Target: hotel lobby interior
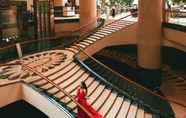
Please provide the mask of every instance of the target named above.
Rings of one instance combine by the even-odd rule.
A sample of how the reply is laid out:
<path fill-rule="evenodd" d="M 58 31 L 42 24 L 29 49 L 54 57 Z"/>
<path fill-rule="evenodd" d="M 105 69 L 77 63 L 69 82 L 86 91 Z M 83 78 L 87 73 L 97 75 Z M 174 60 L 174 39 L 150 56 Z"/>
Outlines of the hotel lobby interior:
<path fill-rule="evenodd" d="M 82 0 L 0 0 L 0 105 L 0 117 L 5 118 L 24 118 L 28 117 L 37 118 L 139 118 L 186 118 L 186 16 L 186 0 Z M 82 89 L 85 94 L 83 97 L 79 97 L 78 91 Z M 83 82 L 86 87 L 82 87 Z M 84 99 L 83 103 L 80 99 Z"/>

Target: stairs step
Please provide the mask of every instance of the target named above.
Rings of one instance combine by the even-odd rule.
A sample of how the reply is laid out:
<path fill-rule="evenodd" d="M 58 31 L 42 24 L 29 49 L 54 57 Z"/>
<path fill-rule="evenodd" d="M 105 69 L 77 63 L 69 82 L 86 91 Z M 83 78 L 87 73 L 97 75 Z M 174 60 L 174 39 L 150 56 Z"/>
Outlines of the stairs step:
<path fill-rule="evenodd" d="M 65 66 L 67 67 L 62 70 L 60 69 L 62 71 L 58 71 L 56 68 L 56 73 L 53 74 L 49 76 L 47 76 L 49 79 L 54 81 L 55 80 L 62 76 L 63 76 L 67 73 L 72 69 L 76 67 L 77 65 L 75 63 L 71 63 L 67 66 Z M 46 80 L 42 79 L 39 81 L 35 81 L 34 84 L 36 85 L 43 86 L 47 84 L 48 82 Z"/>
<path fill-rule="evenodd" d="M 84 41 L 82 41 L 78 43 L 86 46 L 88 46 L 92 43 L 89 43 L 83 40 Z"/>
<path fill-rule="evenodd" d="M 144 118 L 144 110 L 140 108 L 138 108 L 136 118 Z"/>
<path fill-rule="evenodd" d="M 91 104 L 93 104 L 93 101 L 94 103 L 103 92 L 105 88 L 105 86 L 103 85 L 99 85 L 99 86 L 93 94 L 89 96 L 88 102 Z"/>
<path fill-rule="evenodd" d="M 69 69 L 66 74 L 61 75 L 58 77 L 54 79 L 50 79 L 55 83 L 58 84 L 58 85 L 67 80 L 71 77 L 74 75 L 72 74 L 76 74 L 80 69 L 80 67 L 79 66 L 75 66 L 72 70 L 69 71 Z M 44 86 L 43 84 L 41 88 L 46 89 L 52 89 L 50 88 L 54 87 L 49 84 L 44 84 Z"/>
<path fill-rule="evenodd" d="M 127 118 L 136 118 L 137 109 L 138 109 L 137 105 L 131 105 Z"/>
<path fill-rule="evenodd" d="M 100 32 L 109 34 L 114 33 L 112 31 L 102 30 L 97 31 Z"/>
<path fill-rule="evenodd" d="M 114 25 L 110 25 L 107 27 L 112 28 L 114 28 L 118 30 L 124 27 L 125 26 Z"/>
<path fill-rule="evenodd" d="M 93 36 L 102 37 L 100 38 L 106 37 L 104 35 L 95 33 L 94 32 Z"/>
<path fill-rule="evenodd" d="M 90 45 L 94 43 L 95 42 L 87 39 L 83 40 L 83 42 L 85 42 L 89 44 Z"/>
<path fill-rule="evenodd" d="M 116 32 L 116 30 L 108 28 L 108 27 L 103 28 L 105 29 L 98 30 L 100 31 L 104 31 L 114 33 L 112 32 Z"/>
<path fill-rule="evenodd" d="M 93 44 L 95 42 L 90 40 L 84 39 L 86 40 L 82 40 L 85 42 L 90 43 L 88 44 Z"/>
<path fill-rule="evenodd" d="M 80 48 L 84 48 L 83 49 L 87 47 L 87 46 L 79 43 L 75 45 Z"/>
<path fill-rule="evenodd" d="M 117 95 L 112 103 L 107 111 L 104 115 L 105 118 L 108 114 L 109 114 L 112 109 L 115 109 L 113 106 L 115 103 L 117 99 L 118 95 Z"/>
<path fill-rule="evenodd" d="M 98 40 L 102 38 L 94 35 L 91 35 L 90 38 L 93 38 Z"/>
<path fill-rule="evenodd" d="M 101 96 L 100 95 L 97 101 L 93 104 L 93 107 L 98 110 L 103 104 L 104 102 L 107 98 L 108 97 L 110 96 L 111 92 L 111 90 L 107 89 L 106 88 Z"/>
<path fill-rule="evenodd" d="M 121 104 L 122 106 L 123 98 L 121 97 L 117 97 L 117 99 L 113 105 L 111 110 L 110 111 L 107 115 L 106 118 L 112 118 L 114 116 L 115 118 L 117 114 L 120 109 Z"/>
<path fill-rule="evenodd" d="M 124 99 L 124 102 L 118 115 L 118 118 L 122 118 L 127 116 L 127 113 L 130 107 L 131 103 L 131 101 Z"/>
<path fill-rule="evenodd" d="M 113 30 L 115 32 L 119 30 L 119 28 L 112 27 L 110 26 L 111 27 L 108 26 L 104 28 L 104 30 L 108 30 L 109 31 Z"/>
<path fill-rule="evenodd" d="M 78 87 L 79 86 L 81 81 L 77 81 L 79 82 L 75 82 L 73 86 L 70 86 L 65 89 L 65 91 L 66 91 L 72 95 L 76 95 L 76 91 Z M 84 82 L 88 85 L 86 86 L 90 86 L 93 81 L 93 79 L 91 79 L 91 76 L 90 78 L 88 74 L 86 77 L 82 77 L 82 81 L 86 81 Z M 66 96 L 61 96 L 60 99 L 62 99 Z M 68 102 L 70 102 L 69 100 Z"/>
<path fill-rule="evenodd" d="M 89 37 L 88 39 L 87 37 L 88 40 L 93 41 L 95 41 L 93 42 L 97 41 L 97 39 Z"/>
<path fill-rule="evenodd" d="M 80 70 L 69 79 L 58 85 L 62 88 L 65 89 L 69 86 L 72 86 L 72 84 L 79 80 L 83 75 L 85 72 L 84 70 Z M 79 84 L 80 84 L 80 83 L 79 82 Z"/>
<path fill-rule="evenodd" d="M 108 34 L 109 33 L 99 32 L 99 31 L 95 33 L 97 34 L 107 36 Z"/>
<path fill-rule="evenodd" d="M 145 118 L 152 118 L 152 114 L 146 113 L 145 111 Z"/>

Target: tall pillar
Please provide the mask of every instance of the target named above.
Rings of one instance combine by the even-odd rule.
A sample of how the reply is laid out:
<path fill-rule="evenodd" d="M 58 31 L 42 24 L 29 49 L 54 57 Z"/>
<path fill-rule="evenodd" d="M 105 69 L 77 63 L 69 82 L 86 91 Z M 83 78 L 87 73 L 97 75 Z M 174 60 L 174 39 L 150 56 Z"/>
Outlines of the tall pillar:
<path fill-rule="evenodd" d="M 161 41 L 162 33 L 161 29 L 162 13 L 162 0 L 139 0 L 139 10 L 138 31 L 137 35 L 138 41 L 138 64 L 140 71 L 140 76 L 141 80 L 140 81 L 147 87 L 153 89 L 157 88 L 160 86 L 161 74 L 160 67 L 161 69 Z"/>
<path fill-rule="evenodd" d="M 90 30 L 96 27 L 97 23 L 96 18 L 97 20 L 97 9 L 96 0 L 80 0 L 80 7 L 79 5 L 80 13 L 80 27 L 83 26 L 87 25 L 87 24 L 91 23 L 92 24 L 87 26 L 87 30 Z"/>
<path fill-rule="evenodd" d="M 27 9 L 28 11 L 32 11 L 33 10 L 32 6 L 33 8 L 33 0 L 27 0 Z"/>

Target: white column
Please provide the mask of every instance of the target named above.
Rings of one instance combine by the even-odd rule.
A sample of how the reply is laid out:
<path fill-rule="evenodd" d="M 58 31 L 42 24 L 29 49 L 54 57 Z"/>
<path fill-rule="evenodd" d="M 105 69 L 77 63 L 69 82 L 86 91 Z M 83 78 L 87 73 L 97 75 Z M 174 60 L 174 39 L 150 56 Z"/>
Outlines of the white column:
<path fill-rule="evenodd" d="M 159 69 L 161 65 L 161 46 L 162 40 L 161 42 L 162 34 L 161 28 L 162 14 L 162 0 L 139 0 L 139 12 L 138 31 L 137 37 L 138 39 L 138 65 L 143 68 L 150 69 Z"/>
<path fill-rule="evenodd" d="M 95 28 L 97 23 L 96 18 L 97 20 L 97 9 L 96 0 L 80 0 L 80 26 L 84 26 L 91 22 L 91 25 L 90 25 L 86 28 L 90 29 Z"/>

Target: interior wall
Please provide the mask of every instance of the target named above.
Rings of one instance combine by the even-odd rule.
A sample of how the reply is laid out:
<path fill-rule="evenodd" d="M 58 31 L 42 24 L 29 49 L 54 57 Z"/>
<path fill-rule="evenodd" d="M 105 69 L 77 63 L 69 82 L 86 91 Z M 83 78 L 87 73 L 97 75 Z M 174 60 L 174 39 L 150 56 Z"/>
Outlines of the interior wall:
<path fill-rule="evenodd" d="M 163 38 L 164 44 L 163 42 L 164 46 L 172 47 L 183 51 L 186 52 L 186 32 L 183 32 L 168 28 L 164 28 Z"/>
<path fill-rule="evenodd" d="M 22 84 L 23 99 L 22 97 L 22 99 L 26 101 L 42 111 L 44 113 L 51 118 L 68 118 L 66 114 L 47 99 L 48 98 L 41 95 L 37 92 L 35 91 L 31 88 L 24 84 Z"/>
<path fill-rule="evenodd" d="M 55 26 L 55 32 L 57 33 L 61 33 L 67 31 L 71 31 L 75 29 L 79 29 L 80 25 L 79 26 L 79 22 L 75 23 L 57 23 Z"/>
<path fill-rule="evenodd" d="M 7 105 L 16 101 L 21 100 L 22 96 L 21 90 L 22 88 L 20 83 L 16 83 L 14 84 L 10 84 L 5 86 L 1 86 L 0 89 L 0 96 L 1 94 L 0 101 L 0 107 L 3 107 Z"/>
<path fill-rule="evenodd" d="M 51 102 L 48 98 L 43 95 L 42 95 L 38 92 L 32 89 L 32 88 L 21 82 L 16 82 L 18 83 L 7 84 L 9 85 L 0 86 L 0 96 L 1 94 L 0 101 L 0 108 L 12 103 L 17 102 L 15 101 L 23 100 L 29 103 L 40 110 L 41 111 L 51 118 L 69 118 L 69 114 L 68 116 L 62 109 L 57 106 L 57 104 Z"/>

